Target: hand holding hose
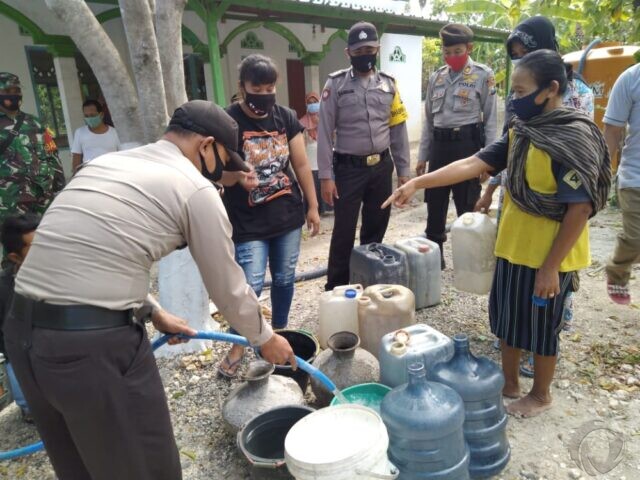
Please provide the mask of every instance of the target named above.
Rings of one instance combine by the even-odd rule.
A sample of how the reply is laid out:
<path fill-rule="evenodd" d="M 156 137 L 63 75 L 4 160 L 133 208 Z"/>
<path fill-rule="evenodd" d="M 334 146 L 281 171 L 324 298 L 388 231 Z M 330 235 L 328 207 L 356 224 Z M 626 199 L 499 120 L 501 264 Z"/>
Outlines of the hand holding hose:
<path fill-rule="evenodd" d="M 268 362 L 279 365 L 284 365 L 289 363 L 294 371 L 297 369 L 297 363 L 295 355 L 292 348 L 287 340 L 280 335 L 274 333 L 272 337 L 267 342 L 260 346 L 260 355 Z"/>

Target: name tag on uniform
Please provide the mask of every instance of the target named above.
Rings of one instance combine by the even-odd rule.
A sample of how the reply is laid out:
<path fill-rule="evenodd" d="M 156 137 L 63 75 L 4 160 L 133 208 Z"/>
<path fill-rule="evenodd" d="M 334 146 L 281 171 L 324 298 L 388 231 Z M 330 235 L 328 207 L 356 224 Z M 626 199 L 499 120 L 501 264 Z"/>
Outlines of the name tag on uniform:
<path fill-rule="evenodd" d="M 441 98 L 445 96 L 445 92 L 444 90 L 440 90 L 438 91 L 434 91 L 432 94 L 432 99 L 437 99 Z"/>
<path fill-rule="evenodd" d="M 344 95 L 346 94 L 350 94 L 355 92 L 355 90 L 353 89 L 344 89 L 346 90 L 342 90 L 338 91 L 338 95 L 339 97 Z"/>

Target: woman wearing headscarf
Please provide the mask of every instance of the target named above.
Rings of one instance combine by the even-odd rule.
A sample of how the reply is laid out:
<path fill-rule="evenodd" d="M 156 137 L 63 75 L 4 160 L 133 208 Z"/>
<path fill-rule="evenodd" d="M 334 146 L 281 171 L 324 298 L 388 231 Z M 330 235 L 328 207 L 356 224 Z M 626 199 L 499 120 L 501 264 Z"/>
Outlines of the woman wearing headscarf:
<path fill-rule="evenodd" d="M 547 18 L 539 15 L 527 19 L 518 24 L 508 38 L 506 44 L 506 48 L 514 67 L 518 65 L 524 56 L 531 52 L 544 49 L 558 51 L 559 47 L 556 37 L 554 24 Z M 587 114 L 592 120 L 594 115 L 594 96 L 592 90 L 580 76 L 572 72 L 567 85 L 567 89 L 563 96 L 563 106 L 573 108 Z M 494 191 L 500 186 L 500 192 L 497 215 L 499 221 L 503 203 L 506 179 L 506 173 L 502 174 L 492 178 L 483 194 L 476 205 L 475 210 L 488 212 L 491 205 Z M 569 330 L 573 315 L 573 294 L 571 291 L 566 298 L 564 313 L 565 330 Z M 515 115 L 510 106 L 513 92 L 509 92 L 506 102 L 506 109 L 503 133 L 507 132 L 510 124 Z M 532 357 L 521 369 L 522 374 L 529 377 L 533 376 Z"/>
<path fill-rule="evenodd" d="M 319 117 L 320 97 L 316 92 L 312 91 L 307 94 L 305 98 L 306 108 L 306 112 L 299 120 L 305 129 L 303 133 L 305 144 L 307 157 L 311 168 L 315 186 L 319 208 L 319 213 L 322 215 L 331 210 L 331 207 L 324 202 L 321 197 L 320 180 L 319 181 L 317 158 L 317 132 Z"/>

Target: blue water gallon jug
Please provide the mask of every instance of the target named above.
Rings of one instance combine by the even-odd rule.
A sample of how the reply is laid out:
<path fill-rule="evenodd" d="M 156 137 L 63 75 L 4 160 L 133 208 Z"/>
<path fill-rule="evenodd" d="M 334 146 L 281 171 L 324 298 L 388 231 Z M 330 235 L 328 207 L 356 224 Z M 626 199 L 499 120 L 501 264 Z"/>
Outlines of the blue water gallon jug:
<path fill-rule="evenodd" d="M 409 282 L 409 273 L 407 259 L 405 253 L 398 249 L 384 244 L 376 243 L 363 245 L 354 247 L 351 254 L 350 261 L 350 284 L 360 284 L 365 288 L 371 285 L 380 284 L 390 284 L 401 285 L 407 287 Z"/>
<path fill-rule="evenodd" d="M 504 378 L 501 368 L 487 357 L 476 357 L 470 353 L 467 334 L 458 334 L 454 336 L 454 355 L 448 362 L 438 364 L 427 373 L 429 379 L 451 387 L 462 397 L 465 407 L 464 435 L 470 450 L 471 457 L 469 470 L 472 478 L 485 478 L 498 474 L 507 464 L 510 457 L 510 448 L 506 433 L 507 417 L 503 402 L 502 394 Z"/>
<path fill-rule="evenodd" d="M 413 363 L 408 368 L 409 382 L 394 389 L 386 395 L 381 404 L 381 414 L 389 435 L 389 458 L 400 470 L 399 480 L 469 480 L 469 450 L 464 441 L 463 426 L 465 416 L 463 400 L 455 391 L 446 385 L 427 381 L 426 370 L 422 363 Z"/>
<path fill-rule="evenodd" d="M 426 324 L 418 323 L 387 334 L 381 339 L 379 356 L 380 366 L 380 383 L 393 388 L 408 382 L 408 366 L 416 362 L 422 362 L 427 370 L 437 363 L 447 361 L 453 356 L 454 350 L 453 343 L 450 338 Z"/>

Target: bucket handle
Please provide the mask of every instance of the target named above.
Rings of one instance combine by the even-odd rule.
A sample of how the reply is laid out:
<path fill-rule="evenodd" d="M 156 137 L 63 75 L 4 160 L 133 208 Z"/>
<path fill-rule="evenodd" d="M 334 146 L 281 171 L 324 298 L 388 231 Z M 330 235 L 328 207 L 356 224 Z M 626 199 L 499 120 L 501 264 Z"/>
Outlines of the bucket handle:
<path fill-rule="evenodd" d="M 279 461 L 265 462 L 259 461 L 257 460 L 249 454 L 242 441 L 242 433 L 244 429 L 244 425 L 237 434 L 236 440 L 237 442 L 237 446 L 248 461 L 251 465 L 259 468 L 272 469 L 276 469 L 282 467 L 286 462 L 283 460 Z"/>
<path fill-rule="evenodd" d="M 390 474 L 384 474 L 373 472 L 366 470 L 358 468 L 357 467 L 355 471 L 356 475 L 384 480 L 393 480 L 397 479 L 400 473 L 399 470 L 392 462 L 388 461 L 390 468 Z"/>

